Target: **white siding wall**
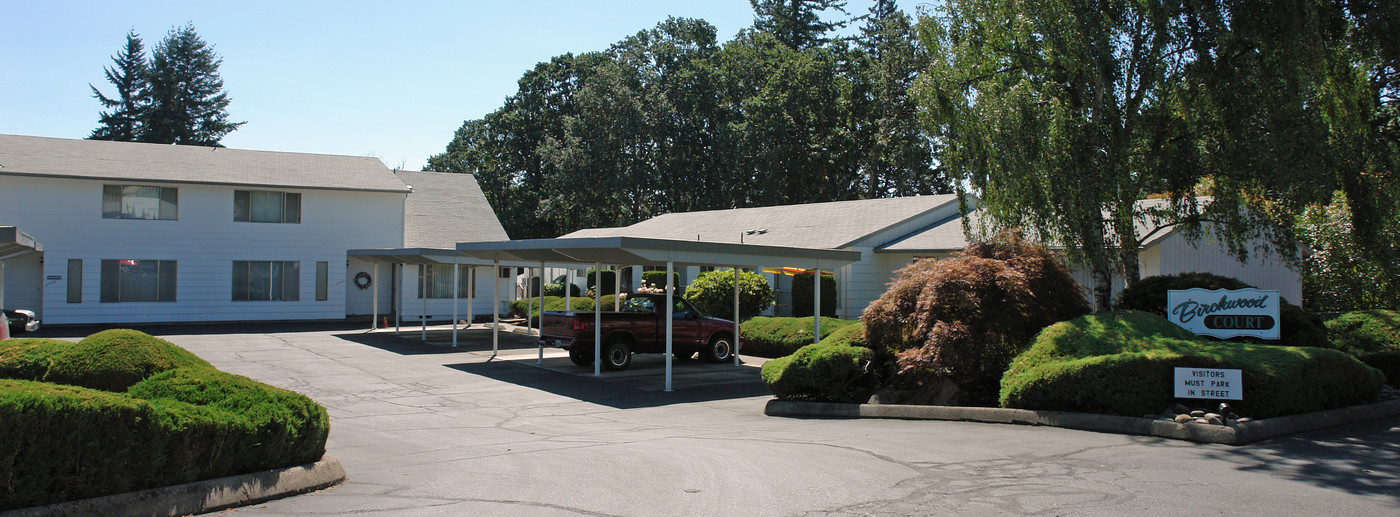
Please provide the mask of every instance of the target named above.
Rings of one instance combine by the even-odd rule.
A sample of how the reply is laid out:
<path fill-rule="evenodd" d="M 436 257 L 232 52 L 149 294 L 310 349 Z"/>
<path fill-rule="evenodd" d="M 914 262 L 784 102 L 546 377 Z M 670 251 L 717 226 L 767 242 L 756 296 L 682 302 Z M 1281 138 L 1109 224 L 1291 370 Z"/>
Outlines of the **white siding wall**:
<path fill-rule="evenodd" d="M 426 312 L 424 299 L 419 298 L 419 265 L 407 265 L 402 269 L 403 321 L 405 325 L 418 324 L 425 313 L 429 322 L 450 322 L 453 314 L 453 300 L 449 298 L 434 298 L 426 300 Z M 516 286 L 513 278 L 497 278 L 497 271 L 492 265 L 476 266 L 476 283 L 473 287 L 476 296 L 472 301 L 471 312 L 476 315 L 490 316 L 491 312 L 493 286 L 498 287 L 497 308 L 503 315 L 509 312 L 509 303 L 515 298 L 511 295 L 516 292 Z M 457 313 L 459 319 L 468 320 L 468 297 L 457 300 Z M 460 274 L 464 277 L 469 274 L 469 266 L 463 265 Z M 380 266 L 383 271 L 389 270 L 387 266 Z"/>
<path fill-rule="evenodd" d="M 1237 278 L 1260 289 L 1280 290 L 1280 296 L 1295 304 L 1302 304 L 1301 279 L 1300 274 L 1288 268 L 1277 256 L 1252 253 L 1247 264 L 1242 264 L 1229 255 L 1219 244 L 1208 236 L 1199 241 L 1194 247 L 1178 234 L 1174 233 L 1160 242 L 1157 261 L 1159 270 L 1153 274 L 1175 274 L 1187 272 L 1206 272 Z"/>
<path fill-rule="evenodd" d="M 233 186 L 149 183 L 179 189 L 179 219 L 172 221 L 102 219 L 102 181 L 2 176 L 0 180 L 0 221 L 22 228 L 45 247 L 45 275 L 67 275 L 67 259 L 83 259 L 83 303 L 66 304 L 66 281 L 45 285 L 43 302 L 46 324 L 319 319 L 344 318 L 346 311 L 346 249 L 402 246 L 404 194 L 315 190 L 288 190 L 302 193 L 301 224 L 239 223 L 233 222 Z M 103 259 L 175 260 L 178 268 L 177 301 L 166 303 L 100 303 L 100 266 Z M 237 260 L 300 261 L 300 301 L 232 302 L 232 262 Z M 315 301 L 315 262 L 329 262 L 329 300 Z"/>

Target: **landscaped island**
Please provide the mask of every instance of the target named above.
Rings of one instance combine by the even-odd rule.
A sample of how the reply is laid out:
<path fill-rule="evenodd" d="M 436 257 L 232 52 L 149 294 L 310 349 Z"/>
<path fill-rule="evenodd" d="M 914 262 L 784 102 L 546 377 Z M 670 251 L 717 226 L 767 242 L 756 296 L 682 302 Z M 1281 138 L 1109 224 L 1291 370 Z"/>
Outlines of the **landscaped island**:
<path fill-rule="evenodd" d="M 312 463 L 322 458 L 330 424 L 325 409 L 305 396 L 217 370 L 206 361 L 169 342 L 132 330 L 108 330 L 90 336 L 77 343 L 48 339 L 16 339 L 0 341 L 0 510 L 28 507 Z"/>

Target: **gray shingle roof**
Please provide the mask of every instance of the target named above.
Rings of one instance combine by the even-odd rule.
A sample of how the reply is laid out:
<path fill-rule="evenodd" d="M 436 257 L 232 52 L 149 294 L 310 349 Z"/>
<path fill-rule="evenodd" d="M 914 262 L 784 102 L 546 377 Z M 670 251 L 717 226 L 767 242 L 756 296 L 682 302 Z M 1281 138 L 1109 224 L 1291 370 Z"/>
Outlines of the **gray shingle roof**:
<path fill-rule="evenodd" d="M 952 194 L 897 198 L 860 200 L 665 214 L 627 227 L 585 229 L 561 237 L 593 237 L 618 236 L 714 242 L 740 242 L 740 235 L 750 229 L 767 229 L 765 234 L 744 235 L 743 242 L 751 244 L 813 248 L 842 249 L 864 238 L 957 200 Z"/>
<path fill-rule="evenodd" d="M 962 227 L 962 217 L 953 217 L 881 247 L 876 251 L 885 252 L 942 252 L 962 249 L 967 243 Z M 1135 232 L 1143 249 L 1152 246 L 1168 236 L 1175 230 L 1166 222 L 1173 220 L 1154 213 L 1147 213 L 1134 220 Z M 1165 199 L 1145 199 L 1137 202 L 1138 210 L 1165 210 L 1170 208 Z M 982 210 L 976 210 L 969 215 L 970 225 L 974 232 L 978 230 Z M 1208 197 L 1197 197 L 1196 202 L 1200 204 L 1208 204 L 1213 200 Z"/>
<path fill-rule="evenodd" d="M 403 186 L 412 186 L 413 192 L 405 199 L 404 232 L 404 247 L 411 248 L 455 249 L 458 242 L 492 241 L 507 240 L 508 236 L 473 176 L 469 174 L 400 171 L 394 174 Z"/>
<path fill-rule="evenodd" d="M 171 145 L 51 138 L 0 134 L 0 174 L 4 175 L 154 182 L 243 185 L 288 188 L 406 192 L 405 187 L 378 158 Z"/>

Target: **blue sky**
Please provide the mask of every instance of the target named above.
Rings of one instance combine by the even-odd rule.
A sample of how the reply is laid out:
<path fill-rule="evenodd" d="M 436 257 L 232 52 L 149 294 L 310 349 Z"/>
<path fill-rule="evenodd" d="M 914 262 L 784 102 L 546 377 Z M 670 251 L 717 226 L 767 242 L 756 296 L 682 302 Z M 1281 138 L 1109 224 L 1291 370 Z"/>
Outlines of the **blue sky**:
<path fill-rule="evenodd" d="M 562 53 L 596 51 L 671 16 L 701 18 L 716 26 L 722 42 L 753 22 L 748 0 L 667 1 L 649 0 L 500 2 L 496 1 L 409 1 L 273 2 L 127 1 L 0 0 L 0 133 L 71 138 L 85 138 L 95 126 L 101 106 L 92 97 L 88 85 L 113 93 L 102 72 L 122 46 L 127 30 L 134 29 L 151 49 L 171 28 L 189 23 L 225 59 L 220 71 L 232 101 L 228 112 L 234 120 L 249 122 L 222 140 L 226 147 L 379 157 L 389 167 L 419 170 L 428 156 L 441 152 L 464 120 L 479 118 L 500 106 L 516 89 L 516 80 L 533 65 Z M 856 0 L 847 8 L 854 13 L 865 13 L 868 3 Z"/>

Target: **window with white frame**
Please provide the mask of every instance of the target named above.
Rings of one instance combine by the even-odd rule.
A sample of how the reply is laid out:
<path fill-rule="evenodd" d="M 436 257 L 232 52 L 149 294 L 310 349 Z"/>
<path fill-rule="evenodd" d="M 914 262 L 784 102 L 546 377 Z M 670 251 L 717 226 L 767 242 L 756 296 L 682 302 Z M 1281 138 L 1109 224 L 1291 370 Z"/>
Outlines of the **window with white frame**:
<path fill-rule="evenodd" d="M 102 216 L 107 219 L 174 220 L 178 219 L 178 189 L 169 187 L 130 185 L 103 185 Z"/>
<path fill-rule="evenodd" d="M 101 261 L 99 302 L 104 303 L 145 302 L 175 302 L 176 296 L 177 262 L 169 260 L 122 259 Z"/>
<path fill-rule="evenodd" d="M 232 301 L 299 301 L 299 289 L 300 283 L 299 262 L 293 261 L 233 261 L 232 278 Z"/>
<path fill-rule="evenodd" d="M 447 264 L 445 265 L 430 265 L 420 266 L 418 276 L 419 285 L 423 287 L 416 297 L 422 299 L 426 293 L 429 299 L 452 298 L 453 265 Z M 464 268 L 458 275 L 458 298 L 472 298 L 469 287 L 469 277 L 474 276 L 475 272 L 472 268 Z"/>
<path fill-rule="evenodd" d="M 245 190 L 234 190 L 234 222 L 286 223 L 295 224 L 300 223 L 301 208 L 301 194 L 277 191 Z"/>

